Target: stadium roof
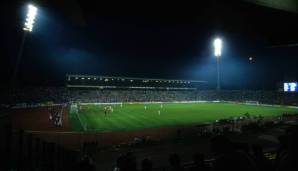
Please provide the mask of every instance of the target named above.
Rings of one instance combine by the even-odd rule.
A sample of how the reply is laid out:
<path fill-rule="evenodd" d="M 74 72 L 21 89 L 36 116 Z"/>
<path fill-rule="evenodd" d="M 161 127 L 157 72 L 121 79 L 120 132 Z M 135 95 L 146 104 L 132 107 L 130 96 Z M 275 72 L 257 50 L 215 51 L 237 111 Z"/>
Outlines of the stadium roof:
<path fill-rule="evenodd" d="M 151 81 L 170 82 L 182 82 L 186 83 L 190 82 L 195 83 L 208 83 L 207 81 L 197 80 L 190 80 L 172 79 L 165 79 L 159 78 L 161 79 L 151 78 L 145 78 L 131 77 L 113 76 L 105 76 L 87 75 L 76 75 L 68 74 L 66 75 L 67 79 L 76 78 L 84 78 L 88 79 L 88 78 L 92 79 L 96 78 L 101 79 L 112 79 L 119 80 L 117 79 L 126 80 L 133 80 L 150 81 Z"/>
<path fill-rule="evenodd" d="M 259 5 L 280 10 L 283 10 L 289 12 L 298 13 L 298 1 L 296 0 L 245 0 L 245 1 L 253 3 Z"/>
<path fill-rule="evenodd" d="M 86 88 L 119 88 L 142 89 L 173 89 L 178 90 L 191 89 L 195 89 L 199 87 L 203 84 L 209 83 L 207 81 L 191 80 L 166 79 L 147 78 L 127 77 L 107 76 L 85 75 L 66 75 L 66 80 L 67 84 L 66 85 L 67 87 Z"/>

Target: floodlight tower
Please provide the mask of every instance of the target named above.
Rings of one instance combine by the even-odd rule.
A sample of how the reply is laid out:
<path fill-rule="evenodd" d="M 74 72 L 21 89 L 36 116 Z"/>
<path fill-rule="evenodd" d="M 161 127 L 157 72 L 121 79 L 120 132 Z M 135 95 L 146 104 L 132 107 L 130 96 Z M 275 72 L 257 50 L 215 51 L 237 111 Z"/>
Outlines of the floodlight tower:
<path fill-rule="evenodd" d="M 217 91 L 220 91 L 221 88 L 220 83 L 220 61 L 222 46 L 222 40 L 220 38 L 216 38 L 213 43 L 214 49 L 214 54 L 217 60 Z"/>
<path fill-rule="evenodd" d="M 37 7 L 31 4 L 27 5 L 27 13 L 23 29 L 24 31 L 20 47 L 16 60 L 16 65 L 13 73 L 12 80 L 12 84 L 13 88 L 15 85 L 14 85 L 16 80 L 17 72 L 18 74 L 19 65 L 22 55 L 25 42 L 27 33 L 32 32 L 35 21 L 35 20 L 37 13 L 38 10 Z"/>
<path fill-rule="evenodd" d="M 24 25 L 23 30 L 25 31 L 32 32 L 34 23 L 35 21 L 36 16 L 38 8 L 37 10 L 37 7 L 31 4 L 29 4 L 28 7 L 27 15 Z"/>

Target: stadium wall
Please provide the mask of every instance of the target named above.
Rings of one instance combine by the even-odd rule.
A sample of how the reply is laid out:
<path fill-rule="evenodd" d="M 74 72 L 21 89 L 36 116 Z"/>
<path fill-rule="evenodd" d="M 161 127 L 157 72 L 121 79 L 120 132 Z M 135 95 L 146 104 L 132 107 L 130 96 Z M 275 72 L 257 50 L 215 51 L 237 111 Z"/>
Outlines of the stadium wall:
<path fill-rule="evenodd" d="M 96 142 L 101 147 L 109 146 L 114 145 L 128 145 L 133 143 L 134 138 L 149 138 L 151 141 L 156 142 L 168 140 L 172 139 L 177 138 L 177 133 L 179 129 L 184 136 L 189 135 L 197 135 L 195 134 L 198 130 L 193 126 L 180 126 L 170 127 L 166 127 L 158 128 L 151 128 L 140 130 L 126 131 L 104 132 L 64 132 L 42 131 L 27 131 L 27 133 L 31 133 L 34 137 L 42 139 L 48 142 L 54 142 L 58 144 L 62 145 L 68 148 L 75 149 L 81 147 L 86 142 Z"/>

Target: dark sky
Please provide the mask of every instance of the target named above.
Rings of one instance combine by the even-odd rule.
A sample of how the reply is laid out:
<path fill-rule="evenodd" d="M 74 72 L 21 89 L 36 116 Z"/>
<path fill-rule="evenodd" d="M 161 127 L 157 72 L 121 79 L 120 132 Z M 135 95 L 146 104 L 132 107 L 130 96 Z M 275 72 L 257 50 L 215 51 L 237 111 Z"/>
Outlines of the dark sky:
<path fill-rule="evenodd" d="M 219 36 L 224 40 L 224 48 L 221 63 L 222 83 L 225 88 L 272 88 L 279 82 L 297 80 L 298 47 L 288 47 L 283 45 L 298 43 L 298 33 L 297 14 L 290 13 L 258 6 L 249 3 L 238 1 L 225 1 L 213 0 L 198 4 L 165 3 L 161 4 L 135 4 L 131 3 L 119 4 L 106 4 L 93 1 L 37 1 L 39 10 L 33 32 L 27 35 L 22 56 L 18 78 L 23 85 L 63 85 L 65 73 L 159 78 L 207 80 L 213 87 L 216 76 L 216 61 L 213 56 L 212 39 Z M 2 15 L 4 23 L 1 27 L 1 40 L 2 53 L 1 72 L 7 83 L 11 76 L 23 34 L 22 29 L 23 22 L 26 11 L 26 1 L 9 1 L 1 7 Z M 248 60 L 249 56 L 253 56 L 253 63 Z"/>

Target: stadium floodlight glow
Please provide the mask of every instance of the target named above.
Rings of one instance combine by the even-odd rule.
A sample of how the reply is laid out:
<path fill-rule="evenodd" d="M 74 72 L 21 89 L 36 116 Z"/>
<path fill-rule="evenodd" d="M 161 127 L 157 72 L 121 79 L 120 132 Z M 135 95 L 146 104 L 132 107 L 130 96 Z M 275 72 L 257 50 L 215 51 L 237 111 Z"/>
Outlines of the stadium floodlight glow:
<path fill-rule="evenodd" d="M 217 59 L 217 89 L 219 92 L 221 88 L 220 83 L 220 57 L 222 53 L 222 40 L 220 38 L 216 38 L 216 40 L 215 38 L 213 42 L 214 50 L 214 54 Z"/>
<path fill-rule="evenodd" d="M 32 32 L 33 28 L 33 27 L 37 13 L 38 9 L 34 5 L 30 4 L 29 3 L 28 8 L 26 19 L 25 21 L 23 30 L 30 32 Z"/>
<path fill-rule="evenodd" d="M 26 18 L 23 29 L 25 31 L 22 38 L 20 48 L 17 55 L 16 60 L 16 62 L 12 77 L 12 80 L 11 78 L 13 88 L 15 88 L 17 79 L 17 74 L 19 69 L 19 65 L 23 52 L 23 50 L 26 38 L 27 32 L 32 32 L 33 28 L 33 27 L 37 13 L 37 7 L 31 4 L 27 5 L 27 13 Z"/>
<path fill-rule="evenodd" d="M 222 40 L 220 38 L 216 38 L 213 43 L 214 49 L 214 54 L 216 57 L 220 57 L 221 56 L 222 44 Z"/>

